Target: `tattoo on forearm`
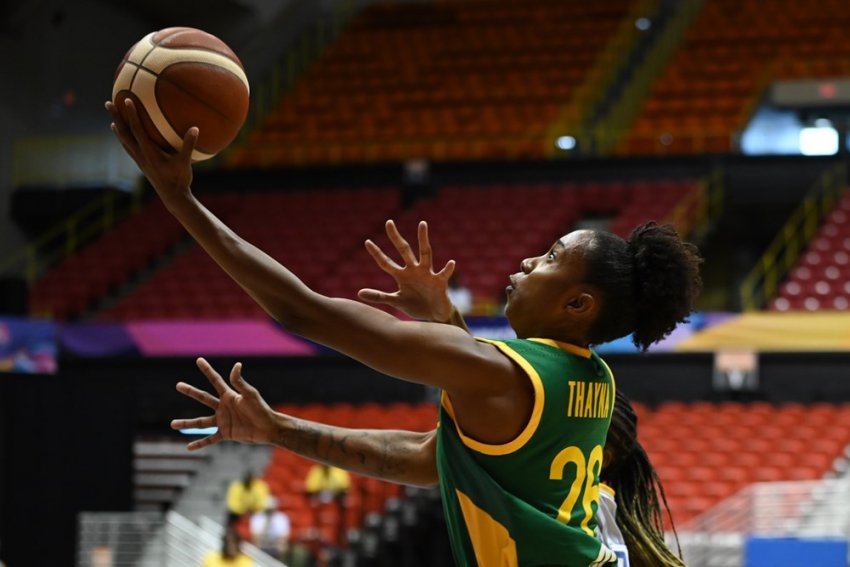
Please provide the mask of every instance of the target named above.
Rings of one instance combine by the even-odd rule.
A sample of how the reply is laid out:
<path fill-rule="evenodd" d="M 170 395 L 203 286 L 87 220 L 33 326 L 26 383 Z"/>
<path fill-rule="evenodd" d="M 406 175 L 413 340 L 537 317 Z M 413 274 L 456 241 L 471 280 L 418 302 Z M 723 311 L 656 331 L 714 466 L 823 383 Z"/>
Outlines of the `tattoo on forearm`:
<path fill-rule="evenodd" d="M 423 472 L 410 465 L 418 458 L 417 452 L 422 447 L 414 440 L 418 434 L 385 430 L 353 430 L 294 419 L 290 425 L 278 427 L 277 444 L 291 451 L 306 457 L 355 472 L 397 482 L 409 482 L 413 479 L 420 479 L 424 477 Z"/>

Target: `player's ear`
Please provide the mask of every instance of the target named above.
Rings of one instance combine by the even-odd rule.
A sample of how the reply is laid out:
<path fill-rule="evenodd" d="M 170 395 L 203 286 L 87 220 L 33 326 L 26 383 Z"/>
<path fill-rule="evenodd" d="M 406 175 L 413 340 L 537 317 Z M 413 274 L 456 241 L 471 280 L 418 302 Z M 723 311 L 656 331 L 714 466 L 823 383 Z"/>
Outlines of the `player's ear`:
<path fill-rule="evenodd" d="M 569 311 L 574 315 L 578 315 L 580 316 L 592 314 L 596 308 L 597 302 L 593 294 L 586 291 L 581 291 L 577 293 L 569 295 L 566 299 L 564 309 Z"/>

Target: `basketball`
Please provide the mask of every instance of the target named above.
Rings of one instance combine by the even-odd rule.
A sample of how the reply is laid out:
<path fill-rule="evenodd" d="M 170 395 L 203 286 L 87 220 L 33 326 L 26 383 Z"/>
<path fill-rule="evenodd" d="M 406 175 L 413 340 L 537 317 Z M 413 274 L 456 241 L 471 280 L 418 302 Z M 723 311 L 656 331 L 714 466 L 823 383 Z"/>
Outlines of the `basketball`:
<path fill-rule="evenodd" d="M 249 84 L 243 67 L 237 56 L 222 40 L 202 30 L 185 27 L 172 27 L 148 34 L 129 49 L 116 70 L 112 94 L 113 102 L 121 108 L 126 97 L 134 99 L 146 132 L 164 149 L 172 151 L 181 149 L 184 135 L 193 125 L 199 129 L 199 137 L 192 157 L 194 162 L 209 159 L 228 146 L 234 139 L 246 119 L 249 103 Z"/>

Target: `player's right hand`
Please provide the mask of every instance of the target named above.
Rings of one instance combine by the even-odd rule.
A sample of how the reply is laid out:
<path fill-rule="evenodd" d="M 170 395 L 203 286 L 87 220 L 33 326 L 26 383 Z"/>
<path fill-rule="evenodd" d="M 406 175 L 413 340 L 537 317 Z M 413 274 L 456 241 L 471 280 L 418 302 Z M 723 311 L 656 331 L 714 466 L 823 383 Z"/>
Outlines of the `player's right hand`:
<path fill-rule="evenodd" d="M 258 390 L 246 382 L 241 374 L 242 364 L 236 363 L 231 372 L 229 386 L 204 358 L 199 358 L 196 363 L 218 393 L 218 397 L 183 382 L 179 382 L 176 387 L 179 392 L 214 410 L 214 415 L 190 419 L 176 419 L 171 422 L 171 428 L 177 430 L 188 428 L 201 428 L 218 427 L 217 432 L 187 445 L 188 450 L 196 450 L 226 440 L 230 440 L 248 443 L 272 443 L 276 430 L 275 413 L 261 396 Z"/>
<path fill-rule="evenodd" d="M 166 206 L 170 207 L 191 194 L 190 189 L 193 177 L 192 164 L 192 156 L 199 134 L 198 129 L 194 127 L 188 129 L 183 141 L 183 146 L 179 152 L 169 152 L 164 150 L 147 134 L 140 120 L 138 110 L 132 100 L 128 97 L 121 103 L 106 102 L 105 106 L 112 118 L 111 128 L 124 148 L 153 186 Z"/>

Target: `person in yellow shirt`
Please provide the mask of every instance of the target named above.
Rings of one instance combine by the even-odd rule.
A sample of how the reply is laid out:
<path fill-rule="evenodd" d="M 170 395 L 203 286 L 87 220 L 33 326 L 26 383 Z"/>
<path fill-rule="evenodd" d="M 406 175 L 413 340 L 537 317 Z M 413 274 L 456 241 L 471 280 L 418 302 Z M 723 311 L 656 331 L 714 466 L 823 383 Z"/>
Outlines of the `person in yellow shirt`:
<path fill-rule="evenodd" d="M 325 505 L 335 506 L 339 513 L 339 521 L 336 534 L 334 535 L 335 541 L 324 542 L 333 545 L 339 545 L 344 539 L 345 528 L 344 513 L 346 504 L 345 496 L 350 488 L 351 483 L 349 473 L 342 469 L 322 463 L 316 463 L 309 470 L 305 482 L 305 490 L 312 506 L 314 515 L 318 514 L 319 509 Z"/>
<path fill-rule="evenodd" d="M 317 463 L 309 469 L 305 482 L 305 489 L 307 493 L 312 499 L 316 499 L 322 502 L 328 502 L 332 500 L 342 498 L 348 491 L 350 487 L 350 477 L 347 471 L 342 469 L 321 463 Z"/>
<path fill-rule="evenodd" d="M 254 562 L 250 557 L 243 553 L 240 547 L 241 541 L 237 531 L 232 527 L 228 527 L 225 532 L 222 543 L 222 547 L 221 551 L 211 552 L 205 557 L 201 567 L 254 567 Z"/>
<path fill-rule="evenodd" d="M 243 479 L 231 482 L 227 495 L 228 517 L 228 526 L 246 515 L 265 510 L 270 494 L 269 488 L 266 482 L 260 478 L 255 476 L 252 471 L 248 471 Z"/>

